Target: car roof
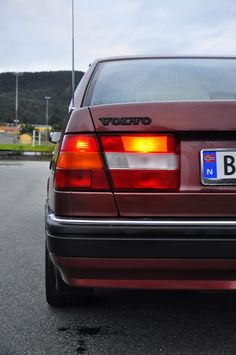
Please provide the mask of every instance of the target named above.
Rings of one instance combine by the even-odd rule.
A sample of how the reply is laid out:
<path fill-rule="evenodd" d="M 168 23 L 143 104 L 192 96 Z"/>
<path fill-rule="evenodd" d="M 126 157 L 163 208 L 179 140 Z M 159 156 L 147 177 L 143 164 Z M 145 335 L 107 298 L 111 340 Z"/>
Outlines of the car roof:
<path fill-rule="evenodd" d="M 220 55 L 158 55 L 129 55 L 125 56 L 118 56 L 104 57 L 96 59 L 93 64 L 96 63 L 100 62 L 113 61 L 126 60 L 147 59 L 236 59 L 236 56 Z"/>

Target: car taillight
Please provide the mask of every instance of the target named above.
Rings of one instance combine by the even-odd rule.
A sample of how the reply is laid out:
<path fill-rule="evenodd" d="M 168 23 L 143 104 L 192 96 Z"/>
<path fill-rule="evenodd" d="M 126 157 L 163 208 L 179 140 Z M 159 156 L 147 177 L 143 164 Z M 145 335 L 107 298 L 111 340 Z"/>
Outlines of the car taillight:
<path fill-rule="evenodd" d="M 54 185 L 56 190 L 73 190 L 80 191 L 103 190 L 109 190 L 109 186 L 108 181 L 101 157 L 96 137 L 93 135 L 72 134 L 74 135 L 65 135 L 62 144 L 56 166 Z"/>
<path fill-rule="evenodd" d="M 171 190 L 179 188 L 179 180 L 178 157 L 176 153 L 176 145 L 175 138 L 170 135 L 118 135 L 114 136 L 101 136 L 101 141 L 107 165 L 111 174 L 114 190 L 118 191 L 133 190 Z"/>

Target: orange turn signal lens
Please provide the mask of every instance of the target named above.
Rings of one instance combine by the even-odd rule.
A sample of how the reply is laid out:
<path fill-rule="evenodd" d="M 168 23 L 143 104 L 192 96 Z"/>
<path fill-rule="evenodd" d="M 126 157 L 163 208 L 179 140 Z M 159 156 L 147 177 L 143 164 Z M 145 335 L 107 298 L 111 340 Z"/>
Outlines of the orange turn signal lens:
<path fill-rule="evenodd" d="M 103 168 L 102 162 L 99 153 L 93 152 L 84 152 L 86 153 L 80 152 L 77 153 L 73 152 L 61 152 L 58 159 L 57 166 L 58 168 L 67 169 L 94 169 Z"/>

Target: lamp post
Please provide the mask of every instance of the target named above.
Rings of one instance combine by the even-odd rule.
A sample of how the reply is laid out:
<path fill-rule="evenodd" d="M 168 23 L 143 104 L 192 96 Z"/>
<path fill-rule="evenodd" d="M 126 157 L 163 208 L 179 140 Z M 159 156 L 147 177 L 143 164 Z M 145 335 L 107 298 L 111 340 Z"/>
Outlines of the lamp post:
<path fill-rule="evenodd" d="M 46 111 L 45 115 L 46 127 L 46 144 L 48 144 L 48 111 L 49 101 L 51 98 L 50 96 L 46 96 L 44 97 L 46 101 Z"/>
<path fill-rule="evenodd" d="M 16 83 L 15 96 L 15 118 L 14 122 L 16 126 L 19 121 L 18 116 L 18 99 L 19 93 L 18 86 L 19 76 L 22 76 L 23 74 L 24 73 L 14 72 L 13 75 L 15 75 L 16 79 Z"/>
<path fill-rule="evenodd" d="M 75 78 L 74 61 L 74 30 L 74 0 L 72 0 L 72 84 L 71 82 L 72 88 L 72 109 L 74 109 L 74 99 L 75 83 Z"/>

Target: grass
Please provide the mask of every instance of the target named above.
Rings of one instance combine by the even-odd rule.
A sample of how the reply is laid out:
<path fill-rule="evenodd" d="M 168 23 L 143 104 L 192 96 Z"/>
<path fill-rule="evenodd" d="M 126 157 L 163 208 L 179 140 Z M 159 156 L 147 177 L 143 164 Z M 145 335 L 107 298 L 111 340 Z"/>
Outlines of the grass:
<path fill-rule="evenodd" d="M 23 151 L 34 152 L 46 152 L 50 153 L 54 151 L 55 147 L 55 145 L 53 144 L 45 144 L 33 146 L 31 145 L 13 144 L 0 144 L 0 150 L 7 150 L 19 152 Z"/>

